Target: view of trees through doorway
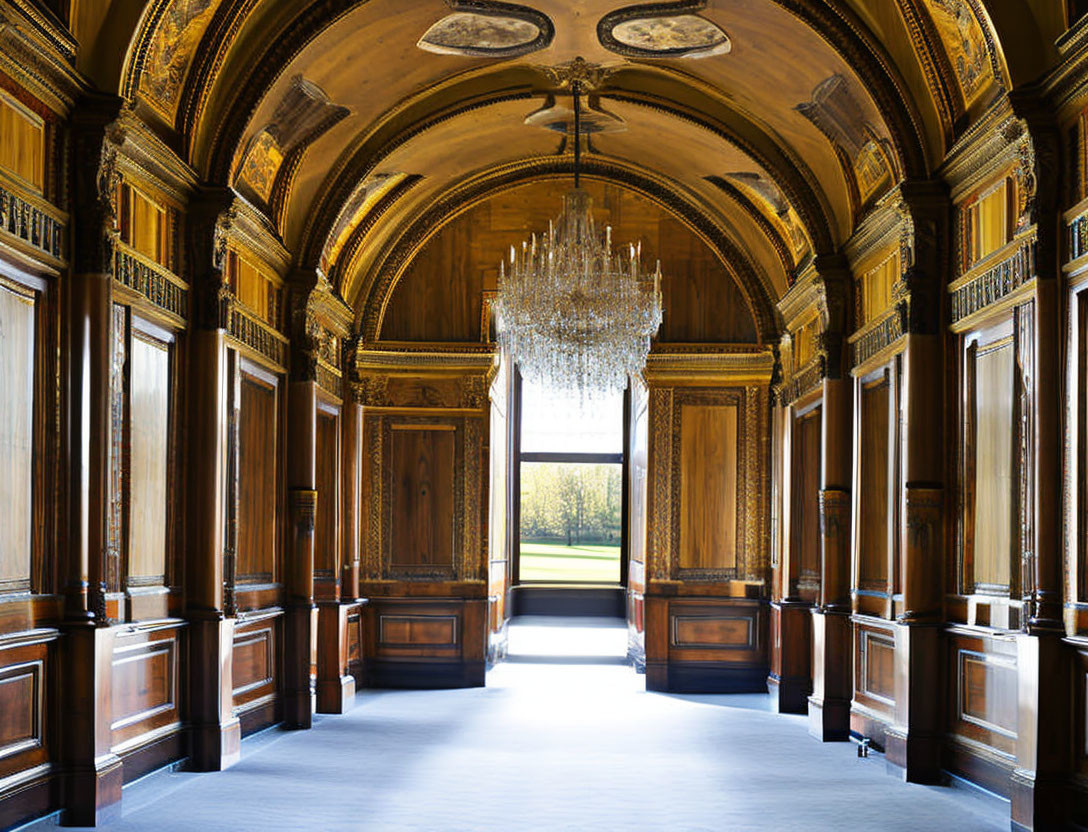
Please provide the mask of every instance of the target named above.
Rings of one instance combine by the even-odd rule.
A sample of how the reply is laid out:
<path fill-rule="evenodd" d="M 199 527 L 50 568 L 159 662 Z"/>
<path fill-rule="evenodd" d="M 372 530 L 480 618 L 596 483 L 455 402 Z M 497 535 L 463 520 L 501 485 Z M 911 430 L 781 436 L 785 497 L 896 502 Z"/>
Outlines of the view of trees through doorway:
<path fill-rule="evenodd" d="M 624 431 L 624 395 L 620 393 L 584 401 L 524 380 L 521 386 L 521 428 L 519 462 L 520 496 L 520 521 L 518 571 L 518 583 L 608 584 L 615 585 L 622 583 Z"/>

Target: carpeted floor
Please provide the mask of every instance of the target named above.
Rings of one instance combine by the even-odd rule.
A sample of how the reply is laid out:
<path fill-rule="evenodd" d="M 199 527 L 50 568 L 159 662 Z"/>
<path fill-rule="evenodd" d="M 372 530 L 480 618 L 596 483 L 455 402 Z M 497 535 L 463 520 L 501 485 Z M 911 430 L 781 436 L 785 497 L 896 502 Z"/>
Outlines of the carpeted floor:
<path fill-rule="evenodd" d="M 445 691 L 363 691 L 349 714 L 319 718 L 311 732 L 270 731 L 245 741 L 241 763 L 221 773 L 160 772 L 125 789 L 122 830 L 469 830 L 825 830 L 1008 830 L 1008 806 L 965 790 L 907 785 L 886 774 L 881 755 L 858 760 L 853 743 L 821 744 L 807 736 L 804 718 L 772 714 L 767 696 L 683 696 L 645 693 L 644 679 L 622 663 L 625 630 L 598 621 L 521 620 L 511 631 L 511 660 L 491 671 L 485 689 Z"/>

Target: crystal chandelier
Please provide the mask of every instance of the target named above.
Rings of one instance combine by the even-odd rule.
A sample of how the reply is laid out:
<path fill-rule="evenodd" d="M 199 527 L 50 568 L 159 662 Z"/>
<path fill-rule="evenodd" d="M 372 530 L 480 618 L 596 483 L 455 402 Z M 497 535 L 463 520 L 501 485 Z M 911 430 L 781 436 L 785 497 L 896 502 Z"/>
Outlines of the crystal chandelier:
<path fill-rule="evenodd" d="M 535 233 L 519 249 L 511 247 L 509 263 L 502 262 L 495 307 L 500 344 L 517 363 L 524 378 L 548 387 L 574 392 L 583 400 L 626 388 L 629 376 L 640 377 L 650 348 L 650 340 L 662 322 L 660 262 L 652 277 L 641 273 L 641 245 L 629 245 L 626 251 L 613 254 L 610 226 L 598 237 L 592 215 L 592 197 L 580 187 L 580 115 L 578 87 L 574 83 L 574 188 L 565 195 L 562 213 L 539 238 Z"/>

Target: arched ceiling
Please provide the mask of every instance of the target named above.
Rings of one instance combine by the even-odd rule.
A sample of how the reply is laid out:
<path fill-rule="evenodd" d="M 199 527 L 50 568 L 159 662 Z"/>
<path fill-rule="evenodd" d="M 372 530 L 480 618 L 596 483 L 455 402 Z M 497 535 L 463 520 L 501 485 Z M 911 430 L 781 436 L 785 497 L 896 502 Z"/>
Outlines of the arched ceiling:
<path fill-rule="evenodd" d="M 614 0 L 531 0 L 523 4 L 467 0 L 155 0 L 136 15 L 140 0 L 113 0 L 103 18 L 86 11 L 82 25 L 102 43 L 130 40 L 119 59 L 110 48 L 88 46 L 86 71 L 128 95 L 208 182 L 230 184 L 268 213 L 301 266 L 327 270 L 349 302 L 355 302 L 388 256 L 436 205 L 570 168 L 570 145 L 561 134 L 525 119 L 565 123 L 570 110 L 569 80 L 581 78 L 593 126 L 613 128 L 591 135 L 585 158 L 602 175 L 633 179 L 671 193 L 675 209 L 729 243 L 757 292 L 773 304 L 807 256 L 837 251 L 867 208 L 905 176 L 924 178 L 939 164 L 951 142 L 1004 90 L 1033 79 L 1053 62 L 1065 18 L 1060 1 L 1012 5 L 1000 0 L 721 0 L 623 4 Z"/>

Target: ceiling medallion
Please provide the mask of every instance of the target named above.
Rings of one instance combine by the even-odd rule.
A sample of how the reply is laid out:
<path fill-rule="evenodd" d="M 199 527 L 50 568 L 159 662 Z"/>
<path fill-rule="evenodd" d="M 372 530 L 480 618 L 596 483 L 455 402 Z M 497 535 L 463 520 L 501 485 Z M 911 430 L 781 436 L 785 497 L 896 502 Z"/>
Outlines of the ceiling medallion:
<path fill-rule="evenodd" d="M 651 341 L 662 321 L 660 262 L 652 276 L 642 274 L 640 244 L 613 254 L 610 227 L 599 237 L 592 215 L 592 197 L 580 187 L 580 81 L 571 82 L 574 105 L 574 188 L 566 194 L 562 213 L 539 238 L 535 233 L 519 249 L 511 247 L 509 262 L 502 263 L 495 306 L 500 344 L 518 365 L 525 379 L 555 389 L 576 392 L 583 401 L 627 388 L 628 378 L 642 376 Z"/>

